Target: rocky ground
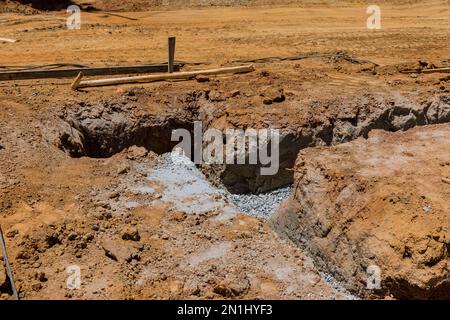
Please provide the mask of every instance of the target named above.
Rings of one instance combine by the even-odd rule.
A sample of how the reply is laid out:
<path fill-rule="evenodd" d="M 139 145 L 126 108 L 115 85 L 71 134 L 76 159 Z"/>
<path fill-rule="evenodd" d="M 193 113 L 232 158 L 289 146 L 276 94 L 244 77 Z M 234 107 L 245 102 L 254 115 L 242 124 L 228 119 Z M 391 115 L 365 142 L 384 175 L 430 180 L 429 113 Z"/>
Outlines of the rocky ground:
<path fill-rule="evenodd" d="M 309 299 L 397 298 L 448 298 L 448 209 L 446 205 L 448 152 L 445 143 L 450 117 L 449 77 L 444 74 L 422 74 L 421 70 L 449 65 L 446 0 L 428 4 L 383 1 L 383 30 L 365 30 L 365 5 L 357 2 L 337 3 L 331 7 L 304 1 L 276 5 L 268 0 L 263 6 L 199 7 L 138 8 L 112 16 L 104 11 L 83 11 L 81 30 L 66 30 L 66 11 L 44 11 L 26 6 L 31 12 L 4 10 L 0 16 L 1 36 L 17 39 L 16 43 L 0 43 L 2 70 L 54 63 L 75 63 L 87 65 L 122 65 L 165 61 L 167 36 L 177 35 L 177 59 L 187 62 L 183 71 L 253 63 L 256 71 L 248 74 L 183 81 L 96 88 L 75 92 L 69 89 L 72 79 L 55 79 L 0 82 L 0 218 L 20 295 L 23 299 L 168 298 L 294 298 Z M 257 165 L 195 165 L 170 153 L 175 143 L 170 138 L 172 130 L 182 128 L 192 131 L 194 121 L 201 121 L 205 128 L 280 128 L 280 172 L 274 176 L 261 176 Z M 365 290 L 369 263 L 381 267 L 382 290 Z M 68 267 L 76 265 L 81 268 L 81 289 L 67 289 Z M 0 271 L 1 299 L 12 298 L 6 278 Z M 291 196 L 273 218 L 269 218 L 289 192 Z"/>
<path fill-rule="evenodd" d="M 45 192 L 42 185 L 39 194 L 44 198 L 46 192 L 57 193 L 59 189 L 65 194 L 55 203 L 42 202 L 30 195 L 27 202 L 19 202 L 12 191 L 19 186 L 29 188 L 30 171 L 25 180 L 15 182 L 8 178 L 4 179 L 2 204 L 12 207 L 14 214 L 3 216 L 2 223 L 21 298 L 27 299 L 44 298 L 48 299 L 81 298 L 85 299 L 112 298 L 120 299 L 231 298 L 268 298 L 343 299 L 353 297 L 341 288 L 335 289 L 318 274 L 310 258 L 298 249 L 281 239 L 262 222 L 244 215 L 226 200 L 221 191 L 212 187 L 196 168 L 191 166 L 183 169 L 178 165 L 168 165 L 167 155 L 160 158 L 142 148 L 132 147 L 109 159 L 99 160 L 85 159 L 81 176 L 75 171 L 69 180 L 70 171 L 76 169 L 62 157 L 50 156 L 60 169 L 53 168 Z M 67 267 L 80 266 L 82 286 L 80 290 L 66 289 Z M 75 186 L 88 177 L 90 184 L 81 189 Z M 10 299 L 6 284 L 1 298 Z M 4 148 L 12 152 L 10 143 L 5 143 Z M 176 178 L 182 176 L 188 183 Z M 31 170 L 38 170 L 36 163 Z M 49 150 L 49 154 L 55 154 L 55 150 Z M 177 184 L 186 185 L 185 189 Z"/>

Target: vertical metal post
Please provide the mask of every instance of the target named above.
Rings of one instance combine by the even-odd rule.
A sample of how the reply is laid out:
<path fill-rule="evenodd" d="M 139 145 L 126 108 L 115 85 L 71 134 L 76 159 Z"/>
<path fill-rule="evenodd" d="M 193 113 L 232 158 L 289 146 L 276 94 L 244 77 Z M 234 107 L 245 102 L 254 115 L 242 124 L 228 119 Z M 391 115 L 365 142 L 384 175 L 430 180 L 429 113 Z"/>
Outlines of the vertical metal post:
<path fill-rule="evenodd" d="M 6 249 L 6 245 L 4 239 L 2 230 L 0 225 L 0 242 L 3 256 L 7 273 L 10 283 L 13 294 L 16 300 L 19 300 L 19 297 L 16 288 L 15 284 L 11 267 L 9 261 Z"/>
<path fill-rule="evenodd" d="M 168 40 L 168 72 L 173 74 L 174 70 L 175 50 L 176 41 L 176 37 L 169 37 Z"/>

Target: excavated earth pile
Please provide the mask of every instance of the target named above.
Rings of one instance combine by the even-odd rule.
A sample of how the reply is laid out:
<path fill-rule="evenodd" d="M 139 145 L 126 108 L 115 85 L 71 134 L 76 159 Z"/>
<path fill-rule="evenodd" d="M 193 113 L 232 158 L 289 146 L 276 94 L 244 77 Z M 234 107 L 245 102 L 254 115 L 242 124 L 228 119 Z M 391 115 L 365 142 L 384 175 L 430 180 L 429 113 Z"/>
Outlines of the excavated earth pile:
<path fill-rule="evenodd" d="M 0 5 L 0 12 L 18 12 L 27 14 L 31 14 L 36 13 L 40 10 L 58 10 L 65 9 L 69 6 L 75 4 L 75 1 L 65 0 L 4 0 Z"/>
<path fill-rule="evenodd" d="M 3 214 L 1 222 L 5 233 L 16 282 L 21 298 L 73 299 L 100 298 L 130 299 L 267 298 L 344 299 L 352 296 L 342 290 L 336 290 L 320 276 L 309 257 L 279 237 L 260 220 L 243 215 L 235 208 L 227 204 L 227 199 L 213 189 L 195 168 L 167 164 L 154 153 L 140 147 L 130 147 L 107 159 L 84 158 L 71 158 L 57 148 L 61 128 L 55 126 L 57 119 L 41 113 L 40 108 L 2 100 L 1 105 L 0 127 L 1 141 L 0 160 L 2 164 L 0 187 L 2 191 L 0 207 Z M 67 267 L 80 267 L 82 285 L 80 290 L 71 290 L 65 285 L 69 276 Z M 2 276 L 0 286 L 1 299 L 10 299 L 11 293 L 6 278 Z M 21 127 L 20 131 L 4 130 L 8 126 Z M 26 165 L 16 159 L 27 157 Z"/>
<path fill-rule="evenodd" d="M 318 264 L 344 283 L 347 288 L 361 296 L 369 297 L 390 295 L 399 299 L 450 299 L 450 275 L 449 271 L 450 255 L 450 208 L 447 200 L 450 195 L 450 166 L 448 146 L 449 124 L 410 129 L 406 132 L 390 134 L 382 131 L 370 132 L 368 140 L 361 139 L 330 148 L 311 148 L 303 150 L 295 163 L 294 191 L 291 197 L 272 218 L 271 224 L 278 232 L 287 236 L 301 247 L 310 251 Z M 366 290 L 368 274 L 366 269 L 372 266 L 379 268 L 381 287 L 374 290 Z"/>
<path fill-rule="evenodd" d="M 209 90 L 200 90 L 180 95 L 171 103 L 168 96 L 163 98 L 163 102 L 156 102 L 149 92 L 131 92 L 121 101 L 106 101 L 102 103 L 91 104 L 84 102 L 67 104 L 61 113 L 61 117 L 67 124 L 66 129 L 60 138 L 60 147 L 68 152 L 72 156 L 108 157 L 132 145 L 141 146 L 160 154 L 171 151 L 178 141 L 171 141 L 171 132 L 176 129 L 186 129 L 192 133 L 195 121 L 201 121 L 205 130 L 211 128 L 220 130 L 225 140 L 226 128 L 263 128 L 270 124 L 271 128 L 280 128 L 279 155 L 280 168 L 276 175 L 265 176 L 260 174 L 261 165 L 241 164 L 203 165 L 204 171 L 213 182 L 223 185 L 232 193 L 264 192 L 293 183 L 292 168 L 299 151 L 307 147 L 334 145 L 353 140 L 359 137 L 366 137 L 371 130 L 382 129 L 389 131 L 406 130 L 416 126 L 446 122 L 450 121 L 450 96 L 444 93 L 420 100 L 398 92 L 394 97 L 378 94 L 366 94 L 362 96 L 350 96 L 336 100 L 325 99 L 310 101 L 305 101 L 298 97 L 289 97 L 288 107 L 265 115 L 262 124 L 254 120 L 240 118 L 240 112 L 229 108 L 237 100 L 233 97 L 225 94 L 219 98 L 213 97 Z M 166 110 L 164 115 L 157 115 L 154 110 Z M 152 105 L 152 111 L 147 110 L 142 104 Z"/>
<path fill-rule="evenodd" d="M 226 79 L 212 90 L 199 83 L 190 89 L 167 85 L 157 94 L 152 90 L 132 88 L 114 94 L 102 93 L 88 100 L 83 92 L 74 94 L 69 102 L 62 100 L 44 103 L 53 92 L 44 90 L 42 95 L 26 95 L 18 100 L 7 93 L 2 103 L 0 155 L 3 166 L 1 184 L 2 225 L 5 229 L 22 298 L 237 298 L 356 298 L 339 285 L 362 297 L 445 298 L 448 291 L 448 209 L 444 200 L 447 185 L 439 179 L 449 175 L 446 142 L 448 125 L 439 123 L 449 121 L 448 93 L 441 90 L 419 97 L 398 92 L 394 97 L 374 93 L 342 95 L 338 101 L 327 98 L 304 99 L 285 84 L 285 100 L 268 106 L 262 101 L 272 93 L 268 91 L 255 95 L 244 89 L 236 95 L 240 83 Z M 191 132 L 193 123 L 199 120 L 208 128 L 238 128 L 271 126 L 281 128 L 281 171 L 276 177 L 259 176 L 257 167 L 244 166 L 241 176 L 232 165 L 202 166 L 203 175 L 192 165 L 184 171 L 178 162 L 158 165 L 161 155 L 172 150 L 170 135 L 173 129 L 185 128 Z M 290 240 L 281 239 L 261 220 L 243 216 L 226 194 L 210 184 L 207 179 L 218 186 L 223 185 L 233 192 L 265 191 L 293 182 L 293 195 L 269 223 L 276 231 Z M 60 288 L 66 276 L 66 267 L 81 264 L 85 282 L 81 292 Z M 382 276 L 380 290 L 366 291 L 367 266 L 378 265 Z M 10 296 L 5 278 L 1 286 L 4 299 Z M 262 85 L 274 81 L 269 74 L 257 80 Z M 234 105 L 246 105 L 254 111 L 249 113 Z"/>
<path fill-rule="evenodd" d="M 363 97 L 349 97 L 338 101 L 324 100 L 309 105 L 300 100 L 290 102 L 301 105 L 304 116 L 297 114 L 296 120 L 285 108 L 283 116 L 273 114 L 265 117 L 265 121 L 275 127 L 282 127 L 280 145 L 281 173 L 275 176 L 260 176 L 258 166 L 220 165 L 201 167 L 209 180 L 236 193 L 267 191 L 294 182 L 293 196 L 273 218 L 270 223 L 279 232 L 310 253 L 321 269 L 335 277 L 354 293 L 362 297 L 429 298 L 445 298 L 448 291 L 448 212 L 443 202 L 444 195 L 429 197 L 425 190 L 447 186 L 439 179 L 449 175 L 446 146 L 448 125 L 428 126 L 450 121 L 450 106 L 446 92 L 418 100 L 398 92 L 395 98 L 366 93 Z M 232 112 L 225 104 L 230 98 L 225 95 L 219 102 L 212 100 L 209 91 L 196 91 L 178 96 L 170 105 L 170 112 L 163 117 L 154 117 L 141 103 L 151 103 L 153 111 L 165 106 L 157 105 L 147 91 L 133 91 L 126 94 L 122 100 L 93 105 L 71 104 L 64 107 L 60 117 L 66 128 L 60 139 L 60 147 L 74 156 L 108 157 L 133 145 L 141 146 L 160 154 L 171 151 L 170 132 L 179 127 L 192 131 L 193 121 L 201 121 L 210 127 L 222 129 L 232 122 L 234 127 L 245 128 L 248 124 L 235 122 Z M 366 290 L 367 268 L 372 265 L 381 267 L 383 288 L 377 290 Z M 322 105 L 328 112 L 326 118 L 316 111 Z M 425 165 L 428 154 L 433 154 L 432 163 Z M 404 133 L 389 133 L 389 131 L 407 131 Z M 293 163 L 300 150 L 300 157 Z"/>

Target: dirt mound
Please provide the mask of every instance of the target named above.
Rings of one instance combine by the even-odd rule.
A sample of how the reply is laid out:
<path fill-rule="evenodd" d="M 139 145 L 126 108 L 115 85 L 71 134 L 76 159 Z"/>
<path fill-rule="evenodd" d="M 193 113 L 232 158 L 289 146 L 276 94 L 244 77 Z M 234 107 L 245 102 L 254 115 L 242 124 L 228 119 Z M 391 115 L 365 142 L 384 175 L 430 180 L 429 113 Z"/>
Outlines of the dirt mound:
<path fill-rule="evenodd" d="M 142 92 L 132 91 L 121 101 L 112 99 L 98 103 L 69 103 L 63 110 L 60 115 L 68 124 L 62 132 L 59 146 L 73 157 L 88 156 L 96 158 L 109 157 L 133 145 L 141 146 L 159 154 L 170 152 L 177 143 L 171 141 L 171 131 L 178 128 L 190 129 L 193 121 L 191 111 L 184 109 L 169 110 L 163 118 L 155 114 L 143 114 L 135 110 L 139 107 L 135 101 Z M 189 103 L 182 100 L 181 104 Z"/>
<path fill-rule="evenodd" d="M 5 169 L 0 172 L 0 218 L 18 290 L 22 299 L 185 299 L 222 299 L 226 298 L 271 299 L 283 298 L 326 299 L 352 297 L 335 290 L 317 271 L 310 260 L 300 249 L 281 239 L 260 220 L 243 215 L 229 205 L 199 173 L 198 169 L 189 175 L 182 170 L 179 162 L 163 165 L 156 154 L 141 147 L 133 146 L 105 159 L 84 157 L 72 159 L 54 145 L 68 125 L 58 114 L 79 115 L 80 129 L 96 131 L 96 124 L 102 125 L 101 119 L 112 120 L 105 130 L 126 124 L 131 131 L 143 121 L 152 140 L 158 140 L 156 134 L 148 131 L 159 127 L 165 132 L 166 120 L 172 116 L 159 106 L 148 102 L 146 96 L 133 91 L 118 99 L 110 96 L 95 103 L 71 104 L 63 108 L 27 100 L 19 103 L 6 99 L 0 101 L 0 161 Z M 5 279 L 0 275 L 0 300 L 13 298 Z M 80 288 L 72 290 L 66 284 L 77 269 L 80 273 Z M 16 159 L 26 159 L 26 165 Z"/>
<path fill-rule="evenodd" d="M 74 2 L 69 0 L 18 0 L 19 3 L 26 4 L 31 4 L 31 6 L 37 9 L 44 10 L 55 10 L 59 9 L 66 8 L 71 5 L 75 3 Z"/>
<path fill-rule="evenodd" d="M 31 120 L 23 114 L 7 121 L 21 127 L 25 125 L 33 128 L 26 132 L 26 141 L 14 139 L 15 133 L 6 133 L 0 125 L 3 149 L 0 153 L 0 160 L 9 169 L 2 171 L 0 208 L 2 212 L 1 222 L 19 293 L 22 299 L 44 298 L 49 299 L 213 299 L 236 298 L 261 299 L 290 298 L 345 298 L 320 277 L 309 259 L 298 249 L 283 241 L 261 221 L 242 215 L 235 211 L 224 212 L 225 207 L 197 209 L 193 212 L 174 206 L 172 201 L 181 198 L 172 194 L 181 188 L 173 186 L 170 191 L 164 183 L 170 177 L 160 168 L 155 166 L 156 155 L 142 148 L 132 147 L 108 159 L 70 159 L 45 141 L 51 134 L 46 127 L 35 131 L 43 119 Z M 21 175 L 19 165 L 8 159 L 25 155 L 29 152 L 30 170 L 20 181 L 9 178 Z M 51 176 L 34 185 L 30 182 L 36 174 L 45 174 L 46 161 L 52 162 Z M 66 285 L 72 274 L 70 270 L 78 270 L 80 277 L 80 289 L 72 290 Z M 0 299 L 12 299 L 5 277 L 0 276 Z M 18 187 L 29 195 L 23 198 L 13 192 Z M 38 188 L 44 197 L 37 196 L 33 188 Z M 18 111 L 10 109 L 1 102 L 2 110 Z M 39 151 L 29 149 L 35 144 L 39 146 Z M 192 189 L 191 180 L 185 187 Z M 171 202 L 165 199 L 169 192 Z M 185 207 L 192 204 L 184 200 Z M 5 113 L 0 112 L 0 122 Z"/>
<path fill-rule="evenodd" d="M 18 13 L 28 15 L 38 14 L 41 11 L 45 11 L 66 9 L 67 7 L 76 3 L 72 1 L 68 0 L 7 0 L 0 4 L 0 13 Z"/>
<path fill-rule="evenodd" d="M 450 167 L 448 145 L 449 125 L 436 125 L 394 134 L 375 131 L 368 140 L 361 139 L 332 148 L 311 148 L 302 151 L 296 161 L 294 195 L 276 215 L 271 222 L 274 228 L 311 252 L 319 265 L 345 283 L 350 290 L 366 297 L 391 295 L 397 298 L 444 299 L 450 297 L 450 275 L 449 271 L 450 253 L 450 206 L 447 200 L 450 195 L 450 185 L 443 180 L 450 175 Z M 367 290 L 368 269 L 380 268 L 381 286 L 378 290 Z"/>

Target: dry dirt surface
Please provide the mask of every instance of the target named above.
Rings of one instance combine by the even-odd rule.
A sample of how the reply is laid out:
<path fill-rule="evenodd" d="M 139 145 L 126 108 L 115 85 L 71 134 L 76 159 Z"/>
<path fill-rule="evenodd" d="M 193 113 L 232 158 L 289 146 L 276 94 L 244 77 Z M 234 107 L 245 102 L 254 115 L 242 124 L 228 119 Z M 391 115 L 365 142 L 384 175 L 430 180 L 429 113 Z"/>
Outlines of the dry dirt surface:
<path fill-rule="evenodd" d="M 77 5 L 86 10 L 94 11 L 98 10 L 109 11 L 144 11 L 154 9 L 167 9 L 169 10 L 190 7 L 198 8 L 219 7 L 243 7 L 266 6 L 284 6 L 289 5 L 302 6 L 315 6 L 313 5 L 323 6 L 323 1 L 317 0 L 135 0 L 131 1 L 109 0 L 93 0 L 89 1 L 79 0 L 3 0 L 0 6 L 0 10 L 19 12 L 29 14 L 33 12 L 33 10 L 46 11 L 62 10 L 71 5 Z M 420 2 L 419 0 L 382 0 L 377 2 L 380 4 L 403 4 L 407 5 L 416 4 Z M 360 4 L 365 2 L 355 0 L 348 0 L 346 1 L 328 1 L 328 6 L 339 7 L 352 3 L 356 3 Z"/>
<path fill-rule="evenodd" d="M 443 136 L 433 136 L 433 132 L 445 132 L 450 118 L 450 83 L 446 74 L 422 74 L 423 69 L 450 66 L 448 1 L 382 1 L 382 30 L 366 30 L 366 3 L 353 1 L 324 4 L 317 1 L 245 2 L 234 4 L 214 2 L 215 6 L 143 5 L 141 1 L 96 1 L 82 3 L 81 30 L 67 30 L 65 9 L 51 10 L 12 1 L 0 2 L 0 37 L 18 39 L 16 43 L 0 42 L 0 71 L 59 63 L 98 66 L 166 62 L 167 36 L 177 35 L 176 59 L 185 62 L 183 71 L 253 63 L 256 71 L 245 75 L 210 77 L 205 79 L 70 90 L 71 79 L 50 79 L 0 82 L 0 218 L 21 299 L 172 298 L 303 298 L 342 299 L 355 298 L 328 275 L 336 276 L 354 295 L 375 298 L 447 298 L 441 290 L 448 287 L 448 230 L 447 185 L 439 179 L 446 174 L 449 152 Z M 223 187 L 234 193 L 267 191 L 293 182 L 298 187 L 288 205 L 294 221 L 276 234 L 265 221 L 239 213 L 217 194 L 198 204 L 198 193 L 190 199 L 173 195 L 186 189 L 178 182 L 166 179 L 157 162 L 174 147 L 169 138 L 173 129 L 184 128 L 190 130 L 198 119 L 205 128 L 280 128 L 280 173 L 272 177 L 261 177 L 257 166 L 200 166 L 207 180 L 197 180 L 199 173 L 183 184 L 208 188 Z M 332 174 L 319 181 L 328 192 L 315 189 L 297 173 L 322 166 L 332 171 L 342 167 L 339 180 Z M 383 291 L 364 291 L 364 269 L 370 261 L 382 268 Z M 80 290 L 67 289 L 67 266 L 80 266 L 82 283 Z M 339 190 L 350 190 L 357 182 L 364 185 L 349 195 L 355 205 L 347 210 L 337 207 Z M 323 216 L 329 236 L 317 240 L 315 221 Z M 0 298 L 12 299 L 7 280 L 0 271 Z M 303 209 L 310 228 L 297 233 L 299 207 Z M 376 239 L 374 247 L 353 250 L 352 244 Z M 402 149 L 398 159 L 388 166 L 393 147 Z M 319 200 L 328 205 L 326 212 L 310 210 Z M 375 128 L 387 131 L 366 140 Z M 367 155 L 358 159 L 358 152 L 366 147 Z M 359 178 L 352 168 L 368 173 Z M 333 243 L 320 253 L 320 244 Z M 346 250 L 331 250 L 338 244 Z M 276 235 L 288 233 L 290 240 Z M 323 163 L 313 156 L 324 155 Z M 383 169 L 374 173 L 373 165 Z M 289 219 L 280 218 L 278 226 Z"/>

